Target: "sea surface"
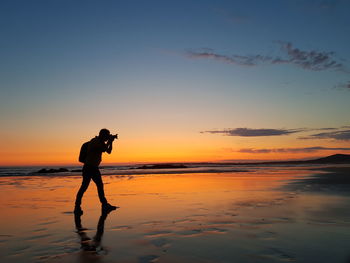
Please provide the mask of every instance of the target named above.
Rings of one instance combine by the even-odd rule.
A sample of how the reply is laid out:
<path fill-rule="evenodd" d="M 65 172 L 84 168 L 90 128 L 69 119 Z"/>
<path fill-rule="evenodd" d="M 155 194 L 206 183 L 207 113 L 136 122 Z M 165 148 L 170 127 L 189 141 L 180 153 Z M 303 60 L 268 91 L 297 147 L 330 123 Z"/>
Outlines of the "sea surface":
<path fill-rule="evenodd" d="M 184 163 L 185 168 L 180 168 L 142 169 L 143 166 L 149 166 L 154 164 L 117 165 L 101 165 L 100 168 L 102 175 L 131 175 L 154 174 L 173 174 L 196 173 L 225 173 L 240 172 L 267 171 L 271 172 L 283 169 L 287 170 L 294 169 L 322 168 L 329 167 L 342 167 L 347 165 L 339 164 L 337 165 L 313 164 L 239 164 L 210 163 Z M 6 166 L 0 167 L 0 177 L 19 176 L 69 176 L 80 175 L 82 167 L 80 164 L 75 166 Z M 66 172 L 52 172 L 44 173 L 38 172 L 42 169 L 59 169 L 62 168 L 69 170 Z M 171 163 L 170 166 L 183 165 L 176 163 Z"/>

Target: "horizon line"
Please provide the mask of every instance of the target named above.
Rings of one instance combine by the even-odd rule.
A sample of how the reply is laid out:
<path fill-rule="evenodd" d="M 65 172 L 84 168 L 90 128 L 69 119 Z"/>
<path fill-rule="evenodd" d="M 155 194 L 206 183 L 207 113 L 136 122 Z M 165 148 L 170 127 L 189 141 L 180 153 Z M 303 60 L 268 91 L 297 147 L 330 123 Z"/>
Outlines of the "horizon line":
<path fill-rule="evenodd" d="M 151 162 L 147 161 L 143 162 L 142 161 L 138 162 L 112 162 L 102 163 L 99 167 L 108 166 L 119 166 L 126 165 L 159 164 L 182 164 L 186 163 L 190 164 L 203 163 L 244 163 L 273 162 L 296 161 L 302 161 L 315 159 L 330 156 L 332 155 L 327 155 L 325 156 L 317 156 L 301 158 L 296 158 L 274 159 L 226 159 L 222 160 L 202 161 L 176 161 L 172 162 L 167 161 Z M 0 168 L 13 167 L 31 167 L 54 166 L 83 166 L 83 163 L 60 163 L 26 164 L 0 164 Z"/>

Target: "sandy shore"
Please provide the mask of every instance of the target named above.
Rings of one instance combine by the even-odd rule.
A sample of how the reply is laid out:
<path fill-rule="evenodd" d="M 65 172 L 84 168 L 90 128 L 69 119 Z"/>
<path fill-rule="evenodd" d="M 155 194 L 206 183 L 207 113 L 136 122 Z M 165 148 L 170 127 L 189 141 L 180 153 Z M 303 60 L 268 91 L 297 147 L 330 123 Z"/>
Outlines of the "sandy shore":
<path fill-rule="evenodd" d="M 121 208 L 106 215 L 101 213 L 95 186 L 92 183 L 83 200 L 84 214 L 80 217 L 75 216 L 72 212 L 75 195 L 81 180 L 80 176 L 29 177 L 6 177 L 0 178 L 1 215 L 0 220 L 0 262 L 198 262 L 349 262 L 350 212 L 349 167 L 303 169 L 299 168 L 263 169 L 245 173 L 147 175 L 130 177 L 112 176 L 104 176 L 106 194 L 110 202 Z"/>

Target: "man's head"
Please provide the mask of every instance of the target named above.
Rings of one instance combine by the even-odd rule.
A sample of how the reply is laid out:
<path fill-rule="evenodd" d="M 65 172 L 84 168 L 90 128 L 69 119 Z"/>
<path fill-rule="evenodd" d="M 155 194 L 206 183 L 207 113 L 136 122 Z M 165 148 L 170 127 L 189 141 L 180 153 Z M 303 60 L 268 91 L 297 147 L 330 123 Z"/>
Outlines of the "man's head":
<path fill-rule="evenodd" d="M 107 141 L 110 137 L 110 132 L 109 130 L 104 128 L 105 129 L 101 129 L 99 133 L 99 138 L 104 141 Z"/>

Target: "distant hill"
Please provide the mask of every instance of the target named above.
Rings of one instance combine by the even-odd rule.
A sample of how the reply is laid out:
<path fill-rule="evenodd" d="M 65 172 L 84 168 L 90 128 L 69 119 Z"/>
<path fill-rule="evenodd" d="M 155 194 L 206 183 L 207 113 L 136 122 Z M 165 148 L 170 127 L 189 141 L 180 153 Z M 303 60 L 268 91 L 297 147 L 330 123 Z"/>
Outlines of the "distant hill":
<path fill-rule="evenodd" d="M 350 155 L 348 154 L 335 154 L 330 156 L 314 159 L 309 160 L 291 161 L 282 161 L 266 162 L 262 162 L 259 164 L 350 164 Z"/>
<path fill-rule="evenodd" d="M 321 158 L 320 158 L 313 160 L 309 160 L 305 162 L 320 163 L 350 163 L 350 155 L 348 154 L 335 154 L 333 155 Z"/>
<path fill-rule="evenodd" d="M 350 164 L 350 155 L 348 154 L 335 154 L 329 156 L 315 159 L 307 160 L 284 161 L 267 161 L 257 162 L 237 163 L 225 163 L 227 166 L 227 164 L 236 165 L 258 165 L 283 164 L 281 165 L 287 164 L 285 165 L 292 164 Z"/>

